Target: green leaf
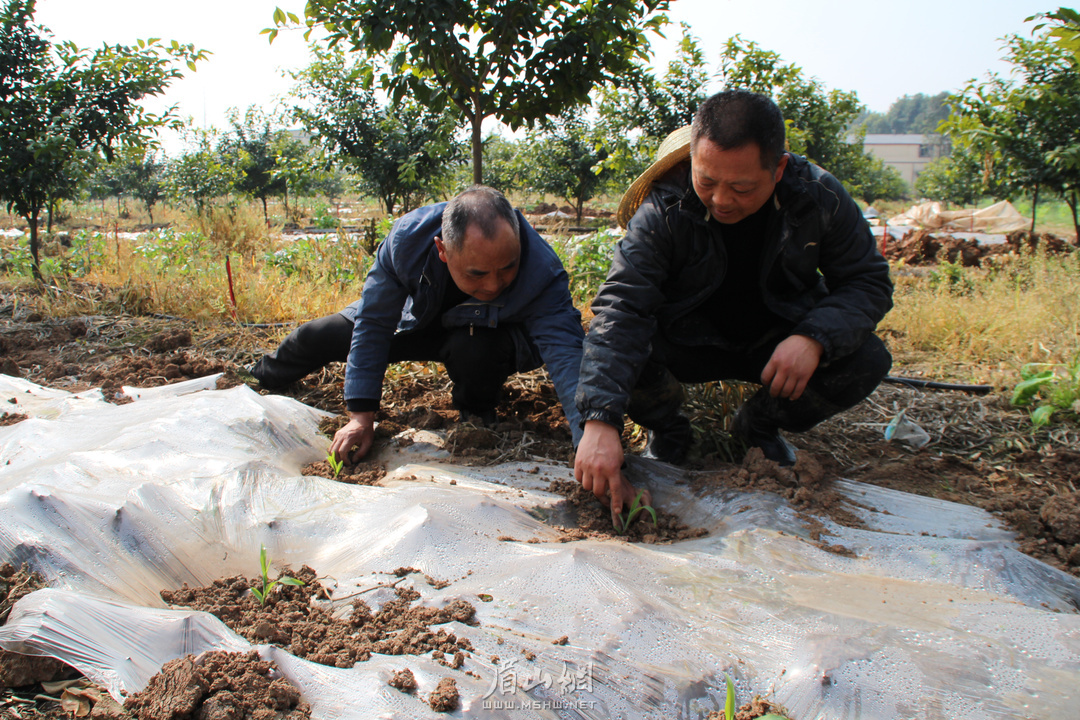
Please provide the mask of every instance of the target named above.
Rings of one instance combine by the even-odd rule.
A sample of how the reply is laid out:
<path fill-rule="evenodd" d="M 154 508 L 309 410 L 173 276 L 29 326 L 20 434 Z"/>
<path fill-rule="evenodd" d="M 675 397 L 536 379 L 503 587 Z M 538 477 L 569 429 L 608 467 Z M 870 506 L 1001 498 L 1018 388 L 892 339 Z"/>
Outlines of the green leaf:
<path fill-rule="evenodd" d="M 1042 427 L 1050 423 L 1052 416 L 1057 408 L 1052 405 L 1043 405 L 1034 410 L 1031 414 L 1032 421 L 1036 428 Z"/>
<path fill-rule="evenodd" d="M 735 714 L 735 691 L 733 683 L 729 675 L 725 673 L 726 685 L 725 714 L 725 720 L 734 720 Z"/>
<path fill-rule="evenodd" d="M 1051 381 L 1053 378 L 1053 373 L 1050 369 L 1020 382 L 1015 386 L 1011 402 L 1015 406 L 1022 406 L 1028 404 L 1038 392 L 1039 388 Z"/>
<path fill-rule="evenodd" d="M 293 586 L 303 586 L 306 584 L 304 582 L 296 578 L 288 576 L 284 576 L 279 578 L 277 582 L 281 584 Z"/>

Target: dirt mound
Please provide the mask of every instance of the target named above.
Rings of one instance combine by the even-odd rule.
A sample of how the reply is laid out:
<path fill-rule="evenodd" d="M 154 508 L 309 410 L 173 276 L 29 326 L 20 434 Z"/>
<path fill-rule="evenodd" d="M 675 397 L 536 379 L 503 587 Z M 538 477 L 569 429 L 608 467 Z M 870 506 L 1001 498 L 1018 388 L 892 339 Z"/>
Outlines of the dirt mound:
<path fill-rule="evenodd" d="M 304 720 L 311 717 L 310 706 L 302 701 L 299 690 L 283 677 L 279 676 L 273 663 L 261 660 L 257 652 L 239 653 L 212 651 L 196 656 L 190 655 L 167 662 L 160 672 L 152 677 L 144 690 L 127 698 L 124 708 L 140 720 Z"/>
<path fill-rule="evenodd" d="M 887 259 L 902 262 L 907 265 L 931 265 L 944 261 L 967 267 L 980 267 L 984 258 L 990 256 L 1017 253 L 1022 249 L 1033 250 L 1040 247 L 1052 254 L 1058 254 L 1076 249 L 1059 237 L 1048 233 L 1015 232 L 1008 235 L 1004 244 L 984 245 L 973 239 L 963 239 L 929 230 L 918 229 L 907 232 L 899 241 L 885 243 L 883 253 Z"/>
<path fill-rule="evenodd" d="M 160 592 L 162 597 L 170 605 L 188 607 L 213 614 L 235 632 L 252 642 L 276 644 L 298 657 L 322 664 L 346 668 L 369 659 L 372 653 L 396 655 L 416 655 L 432 652 L 435 658 L 454 668 L 460 667 L 467 653 L 474 649 L 469 641 L 441 628 L 433 632 L 430 626 L 455 621 L 475 625 L 475 606 L 458 599 L 441 608 L 411 605 L 422 596 L 409 587 L 394 587 L 395 599 L 385 602 L 376 613 L 361 599 L 353 599 L 348 617 L 338 612 L 341 603 L 333 602 L 311 568 L 304 566 L 294 577 L 303 582 L 303 586 L 281 585 L 274 587 L 264 606 L 253 596 L 249 589 L 261 586 L 261 582 L 240 576 L 216 580 L 211 586 Z"/>

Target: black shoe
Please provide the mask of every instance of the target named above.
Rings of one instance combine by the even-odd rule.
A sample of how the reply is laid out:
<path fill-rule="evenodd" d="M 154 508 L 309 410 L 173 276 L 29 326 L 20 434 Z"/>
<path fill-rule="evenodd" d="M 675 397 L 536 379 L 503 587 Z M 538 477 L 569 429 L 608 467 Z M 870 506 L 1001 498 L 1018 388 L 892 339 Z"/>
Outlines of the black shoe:
<path fill-rule="evenodd" d="M 690 422 L 685 416 L 677 414 L 663 431 L 647 429 L 647 441 L 641 457 L 678 465 L 684 462 L 692 442 L 692 434 Z"/>
<path fill-rule="evenodd" d="M 493 408 L 478 412 L 473 411 L 462 408 L 458 408 L 459 412 L 459 422 L 472 424 L 478 427 L 490 427 L 498 424 L 498 418 L 495 409 Z"/>
<path fill-rule="evenodd" d="M 737 413 L 731 424 L 731 434 L 750 447 L 760 448 L 766 459 L 773 461 L 782 467 L 789 467 L 795 464 L 796 458 L 796 450 L 780 434 L 779 429 L 770 424 L 755 423 L 746 410 L 744 405 Z"/>

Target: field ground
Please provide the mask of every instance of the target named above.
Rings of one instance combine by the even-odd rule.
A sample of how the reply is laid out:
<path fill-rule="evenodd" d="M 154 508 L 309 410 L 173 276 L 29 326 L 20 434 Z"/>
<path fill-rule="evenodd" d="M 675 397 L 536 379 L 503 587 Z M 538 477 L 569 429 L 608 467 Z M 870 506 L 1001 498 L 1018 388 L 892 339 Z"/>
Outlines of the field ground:
<path fill-rule="evenodd" d="M 919 389 L 900 384 L 884 383 L 866 402 L 804 434 L 789 437 L 802 454 L 818 462 L 827 478 L 840 477 L 984 508 L 1015 530 L 1021 550 L 1064 572 L 1080 577 L 1080 427 L 1070 420 L 1034 431 L 1028 411 L 1010 406 L 1009 395 L 1019 360 L 994 356 L 983 363 L 977 347 L 965 358 L 935 341 L 913 342 L 911 329 L 901 322 L 909 286 L 898 277 L 898 319 L 881 333 L 894 352 L 893 375 L 956 382 L 989 382 L 994 386 L 988 394 Z M 24 280 L 10 279 L 0 285 L 0 371 L 41 384 L 74 392 L 98 386 L 114 401 L 122 385 L 153 386 L 221 372 L 224 387 L 244 382 L 243 367 L 273 347 L 295 324 L 236 323 L 225 311 L 191 320 L 159 312 L 139 312 L 123 296 L 131 287 L 79 280 L 45 291 Z M 565 463 L 572 460 L 570 437 L 553 392 L 542 372 L 511 379 L 500 409 L 500 424 L 479 434 L 459 434 L 449 446 L 458 462 L 482 465 L 537 457 Z M 380 443 L 405 427 L 424 427 L 453 437 L 459 428 L 450 405 L 447 379 L 436 365 L 424 364 L 392 368 L 380 415 Z M 738 452 L 724 433 L 728 414 L 746 388 L 715 386 L 691 388 L 688 407 L 699 436 L 690 463 L 691 471 L 730 472 L 737 469 Z M 342 367 L 333 366 L 296 384 L 283 393 L 336 415 L 342 413 Z M 33 701 L 37 688 L 0 689 L 0 718 L 70 717 L 48 701 Z M 883 439 L 886 426 L 901 412 L 928 433 L 931 442 L 919 450 Z M 826 492 L 828 482 L 809 489 L 769 485 L 810 512 L 829 512 L 813 495 Z M 17 399 L 3 399 L 0 424 L 20 422 Z M 1075 357 L 1074 350 L 1039 336 L 1056 362 Z M 953 303 L 970 302 L 973 293 L 949 291 L 932 296 Z M 626 437 L 630 449 L 640 449 L 641 434 L 628 425 Z M 335 309 L 341 298 L 334 295 L 319 312 Z M 904 263 L 901 269 L 918 277 L 917 266 Z M 858 522 L 840 515 L 829 515 L 838 522 Z"/>

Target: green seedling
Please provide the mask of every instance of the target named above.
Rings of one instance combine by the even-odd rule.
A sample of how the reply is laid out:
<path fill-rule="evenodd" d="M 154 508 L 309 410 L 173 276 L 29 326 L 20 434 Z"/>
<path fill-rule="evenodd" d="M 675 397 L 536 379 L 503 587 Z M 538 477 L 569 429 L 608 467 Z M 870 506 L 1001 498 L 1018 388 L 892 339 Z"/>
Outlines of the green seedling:
<path fill-rule="evenodd" d="M 736 696 L 734 686 L 730 676 L 725 673 L 726 685 L 726 694 L 724 716 L 724 720 L 734 720 L 735 716 L 736 702 Z M 790 720 L 786 716 L 774 713 L 769 713 L 765 715 L 758 716 L 757 720 Z"/>
<path fill-rule="evenodd" d="M 648 511 L 652 517 L 654 526 L 658 524 L 657 514 L 651 506 L 646 504 L 642 504 L 641 500 L 645 492 L 644 490 L 638 492 L 629 511 L 626 516 L 625 521 L 620 513 L 614 521 L 616 531 L 623 535 L 627 534 L 629 528 L 636 516 L 644 510 Z"/>
<path fill-rule="evenodd" d="M 344 459 L 339 460 L 334 452 L 330 451 L 327 456 L 326 460 L 334 472 L 334 477 L 338 477 L 341 473 L 344 466 Z"/>
<path fill-rule="evenodd" d="M 260 555 L 260 559 L 262 579 L 262 584 L 261 588 L 257 586 L 251 588 L 251 592 L 259 601 L 260 605 L 264 605 L 267 598 L 275 585 L 282 584 L 286 585 L 299 586 L 305 585 L 304 581 L 291 577 L 285 576 L 273 581 L 269 581 L 269 558 L 266 551 L 265 546 L 261 546 Z"/>

